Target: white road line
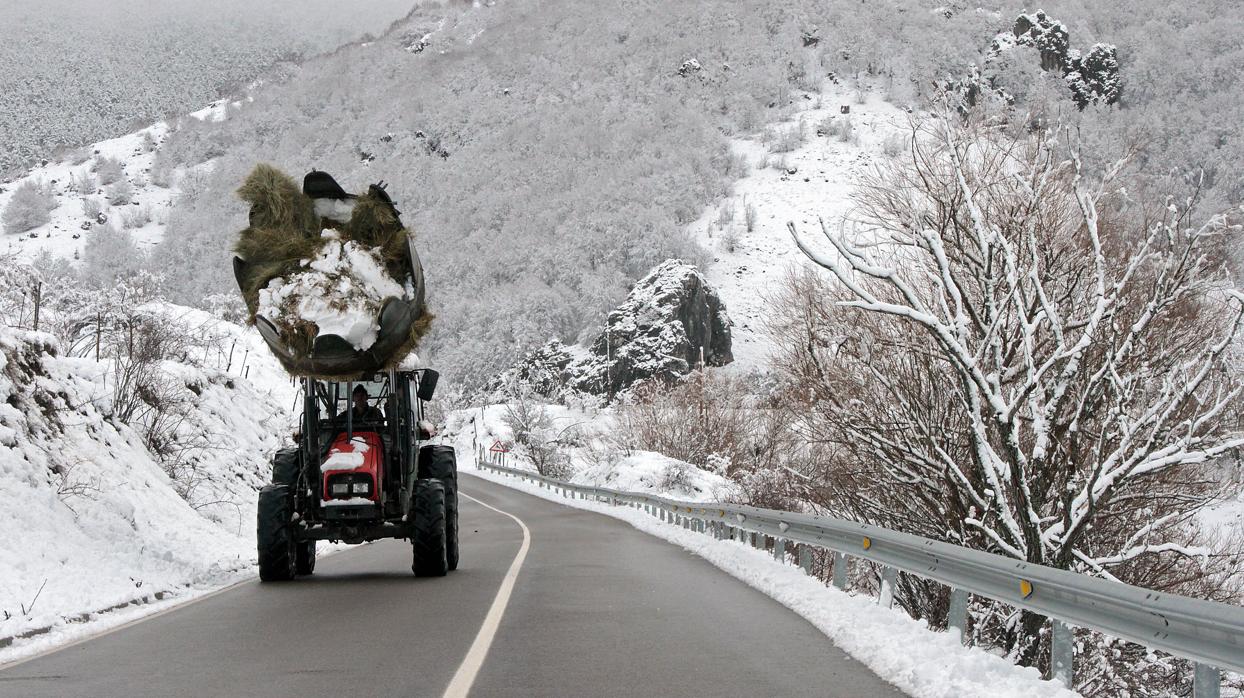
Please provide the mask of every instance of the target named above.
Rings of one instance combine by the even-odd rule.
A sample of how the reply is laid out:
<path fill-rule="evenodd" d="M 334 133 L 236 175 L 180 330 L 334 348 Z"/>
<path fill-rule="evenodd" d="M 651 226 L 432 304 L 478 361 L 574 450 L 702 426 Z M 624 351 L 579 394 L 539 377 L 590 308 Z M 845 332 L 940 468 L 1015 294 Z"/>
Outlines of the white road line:
<path fill-rule="evenodd" d="M 531 536 L 528 528 L 519 518 L 468 495 L 460 492 L 460 495 L 489 509 L 513 519 L 521 528 L 523 535 L 523 541 L 502 582 L 479 631 L 461 664 L 449 684 L 444 694 L 444 698 L 466 698 L 481 668 L 494 639 L 501 620 L 507 607 L 515 582 L 529 549 Z"/>

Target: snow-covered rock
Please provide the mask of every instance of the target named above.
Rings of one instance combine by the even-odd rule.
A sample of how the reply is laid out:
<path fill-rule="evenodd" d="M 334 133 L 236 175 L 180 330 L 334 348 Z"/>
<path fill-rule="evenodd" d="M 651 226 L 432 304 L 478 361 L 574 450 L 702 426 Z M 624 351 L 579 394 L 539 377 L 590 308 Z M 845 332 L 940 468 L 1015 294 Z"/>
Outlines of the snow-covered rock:
<path fill-rule="evenodd" d="M 1061 73 L 1078 107 L 1082 109 L 1093 103 L 1115 104 L 1121 96 L 1122 85 L 1116 47 L 1108 44 L 1096 44 L 1085 54 L 1071 47 L 1070 32 L 1065 24 L 1039 10 L 1034 13 L 1021 14 L 1015 21 L 1011 31 L 995 37 L 986 64 L 1000 55 L 1017 47 L 1031 47 L 1039 52 L 1042 71 Z M 977 76 L 969 80 L 972 100 L 978 91 L 990 89 Z"/>
<path fill-rule="evenodd" d="M 710 366 L 723 366 L 733 361 L 731 346 L 731 324 L 724 303 L 695 266 L 672 258 L 660 264 L 635 285 L 625 301 L 608 315 L 605 328 L 585 352 L 567 347 L 555 339 L 528 355 L 499 380 L 500 386 L 517 381 L 544 395 L 555 395 L 566 389 L 596 395 L 615 396 L 638 382 L 654 378 L 672 379 L 686 374 L 701 363 Z"/>

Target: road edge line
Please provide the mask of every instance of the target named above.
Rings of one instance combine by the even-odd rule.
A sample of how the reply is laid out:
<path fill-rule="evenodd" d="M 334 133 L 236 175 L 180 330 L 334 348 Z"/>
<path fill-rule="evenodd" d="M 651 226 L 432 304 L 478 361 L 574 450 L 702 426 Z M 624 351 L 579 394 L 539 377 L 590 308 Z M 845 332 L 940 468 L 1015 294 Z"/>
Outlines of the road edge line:
<path fill-rule="evenodd" d="M 531 535 L 527 526 L 520 518 L 460 491 L 460 495 L 486 508 L 509 517 L 518 524 L 523 534 L 523 541 L 504 577 L 491 606 L 471 646 L 443 694 L 444 698 L 464 698 L 468 695 L 489 651 L 507 607 L 518 575 L 524 562 L 530 547 Z"/>

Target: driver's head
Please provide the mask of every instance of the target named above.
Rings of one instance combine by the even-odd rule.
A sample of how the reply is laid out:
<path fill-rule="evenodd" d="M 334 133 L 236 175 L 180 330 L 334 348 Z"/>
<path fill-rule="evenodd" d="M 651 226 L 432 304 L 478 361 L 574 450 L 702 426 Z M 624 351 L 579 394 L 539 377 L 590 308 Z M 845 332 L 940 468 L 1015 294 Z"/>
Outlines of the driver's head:
<path fill-rule="evenodd" d="M 356 408 L 361 411 L 367 408 L 368 393 L 366 389 L 363 385 L 357 385 L 354 389 L 352 395 L 353 403 Z"/>

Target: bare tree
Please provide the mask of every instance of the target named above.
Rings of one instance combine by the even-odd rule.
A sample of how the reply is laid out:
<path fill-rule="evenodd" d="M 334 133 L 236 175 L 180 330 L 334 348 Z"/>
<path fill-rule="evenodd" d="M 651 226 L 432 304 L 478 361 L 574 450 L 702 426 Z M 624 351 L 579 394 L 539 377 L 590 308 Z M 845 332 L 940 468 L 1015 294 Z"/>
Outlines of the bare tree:
<path fill-rule="evenodd" d="M 782 364 L 802 390 L 812 386 L 803 426 L 811 439 L 845 451 L 875 480 L 853 506 L 870 514 L 915 523 L 916 529 L 946 539 L 1036 563 L 1128 580 L 1159 559 L 1185 569 L 1206 564 L 1210 551 L 1199 545 L 1192 517 L 1216 496 L 1208 464 L 1244 444 L 1236 402 L 1241 386 L 1227 359 L 1244 316 L 1244 296 L 1233 287 L 1223 247 L 1237 230 L 1222 216 L 1194 223 L 1195 196 L 1150 206 L 1128 200 L 1117 166 L 1092 186 L 1074 153 L 1065 158 L 1054 134 L 1042 133 L 1017 141 L 983 127 L 963 126 L 949 119 L 933 129 L 913 131 L 909 161 L 894 164 L 860 187 L 854 228 L 821 228 L 833 251 L 816 250 L 789 225 L 802 252 L 834 276 L 825 298 L 787 316 Z M 1024 664 L 1036 662 L 1041 617 L 1026 613 L 1008 626 L 1005 644 Z M 821 288 L 806 279 L 795 295 Z"/>

